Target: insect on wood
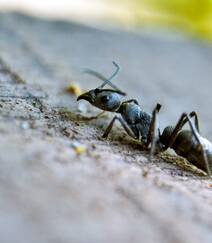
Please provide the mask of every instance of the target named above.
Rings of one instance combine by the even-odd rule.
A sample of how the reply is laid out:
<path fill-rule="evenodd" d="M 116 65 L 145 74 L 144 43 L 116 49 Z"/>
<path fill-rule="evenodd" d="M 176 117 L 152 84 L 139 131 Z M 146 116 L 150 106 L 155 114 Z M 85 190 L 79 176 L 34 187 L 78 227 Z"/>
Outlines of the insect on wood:
<path fill-rule="evenodd" d="M 212 164 L 212 144 L 206 139 L 201 136 L 199 132 L 199 125 L 197 113 L 192 112 L 188 115 L 183 113 L 175 127 L 169 126 L 166 127 L 161 134 L 157 121 L 159 112 L 161 108 L 160 104 L 156 105 L 151 114 L 143 111 L 137 100 L 133 99 L 122 101 L 122 98 L 127 95 L 112 83 L 112 79 L 116 76 L 120 69 L 117 63 L 113 62 L 113 63 L 116 68 L 115 72 L 108 78 L 97 72 L 92 70 L 86 70 L 87 73 L 100 79 L 103 81 L 102 85 L 83 94 L 77 97 L 77 101 L 81 100 L 85 100 L 94 106 L 102 110 L 116 113 L 103 134 L 104 139 L 108 136 L 116 120 L 119 121 L 121 125 L 129 136 L 137 140 L 140 140 L 142 144 L 148 149 L 150 149 L 150 160 L 152 160 L 152 155 L 163 152 L 169 148 L 173 149 L 177 154 L 185 158 L 190 162 L 199 168 L 205 171 L 211 176 Z M 188 122 L 191 130 L 182 130 L 183 126 Z M 112 89 L 105 89 L 105 85 L 109 85 Z M 191 120 L 194 116 L 195 122 L 195 126 Z"/>

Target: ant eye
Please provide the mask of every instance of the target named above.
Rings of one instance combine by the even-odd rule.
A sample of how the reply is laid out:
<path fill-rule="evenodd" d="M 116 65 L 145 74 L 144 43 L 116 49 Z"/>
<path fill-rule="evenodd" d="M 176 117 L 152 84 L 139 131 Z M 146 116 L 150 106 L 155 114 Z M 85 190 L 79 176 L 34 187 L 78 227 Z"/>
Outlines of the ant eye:
<path fill-rule="evenodd" d="M 101 101 L 105 103 L 108 101 L 109 101 L 110 97 L 108 96 L 103 96 L 102 98 L 101 96 Z"/>

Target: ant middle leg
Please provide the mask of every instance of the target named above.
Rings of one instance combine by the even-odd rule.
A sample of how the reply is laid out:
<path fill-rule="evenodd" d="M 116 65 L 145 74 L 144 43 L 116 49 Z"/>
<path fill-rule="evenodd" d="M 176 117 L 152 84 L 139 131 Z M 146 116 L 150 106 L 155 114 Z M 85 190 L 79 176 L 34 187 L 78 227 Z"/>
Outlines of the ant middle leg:
<path fill-rule="evenodd" d="M 114 116 L 114 117 L 106 129 L 102 137 L 105 138 L 108 136 L 113 126 L 115 121 L 118 120 L 129 136 L 135 139 L 139 139 L 138 138 L 133 132 L 126 122 L 125 122 L 123 118 L 116 116 Z"/>
<path fill-rule="evenodd" d="M 152 157 L 155 151 L 156 139 L 157 139 L 155 135 L 156 130 L 157 126 L 157 116 L 161 108 L 161 105 L 159 104 L 157 104 L 152 113 L 152 118 L 149 129 L 147 139 L 147 143 L 146 141 L 145 146 L 148 147 L 151 142 L 150 153 L 150 162 L 152 159 Z"/>

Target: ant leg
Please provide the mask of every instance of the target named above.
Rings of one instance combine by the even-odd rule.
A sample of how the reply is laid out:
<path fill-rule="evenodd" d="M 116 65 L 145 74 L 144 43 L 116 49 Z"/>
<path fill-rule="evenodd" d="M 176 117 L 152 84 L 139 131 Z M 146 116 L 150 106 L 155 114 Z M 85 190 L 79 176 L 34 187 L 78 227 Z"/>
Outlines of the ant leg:
<path fill-rule="evenodd" d="M 198 132 L 199 133 L 200 132 L 199 127 L 199 121 L 197 113 L 194 111 L 192 111 L 189 115 L 190 118 L 194 117 L 195 121 L 195 125 L 196 129 Z"/>
<path fill-rule="evenodd" d="M 210 177 L 211 177 L 211 171 L 208 160 L 206 153 L 202 144 L 200 140 L 200 135 L 199 135 L 197 130 L 192 123 L 190 117 L 188 116 L 186 117 L 190 126 L 192 132 L 200 147 L 204 160 L 206 167 L 207 172 Z"/>
<path fill-rule="evenodd" d="M 108 136 L 112 128 L 115 121 L 118 120 L 121 124 L 123 128 L 124 128 L 128 135 L 135 139 L 138 139 L 138 137 L 133 133 L 131 129 L 128 125 L 124 120 L 123 118 L 116 116 L 115 116 L 110 123 L 106 129 L 102 137 L 105 138 Z"/>
<path fill-rule="evenodd" d="M 189 115 L 190 118 L 194 117 L 195 125 L 196 128 L 199 134 L 199 125 L 198 116 L 196 112 L 194 111 L 192 111 Z M 189 121 L 186 119 L 185 118 L 181 125 L 181 128 Z"/>
<path fill-rule="evenodd" d="M 170 138 L 168 143 L 165 147 L 165 150 L 172 146 L 175 140 L 178 133 L 186 123 L 187 121 L 188 123 L 188 117 L 187 119 L 188 115 L 186 113 L 183 113 L 180 118 L 173 131 Z M 196 113 L 196 111 L 195 113 L 194 111 L 189 114 L 190 117 L 195 117 L 195 125 L 198 132 L 199 130 L 199 126 L 198 117 Z"/>
<path fill-rule="evenodd" d="M 116 86 L 112 83 L 111 82 L 111 81 L 118 73 L 120 69 L 119 65 L 114 61 L 112 62 L 113 64 L 116 68 L 115 72 L 107 79 L 105 79 L 103 84 L 98 88 L 101 89 L 107 84 L 108 84 L 113 88 L 117 90 L 118 90 Z"/>
<path fill-rule="evenodd" d="M 171 147 L 175 141 L 178 133 L 180 131 L 187 121 L 185 118 L 187 117 L 187 114 L 185 113 L 183 113 L 177 123 L 171 135 L 167 144 L 164 149 L 165 150 Z"/>
<path fill-rule="evenodd" d="M 156 138 L 155 134 L 157 123 L 157 117 L 159 110 L 160 112 L 161 105 L 159 104 L 157 104 L 152 113 L 152 118 L 149 129 L 148 134 L 147 141 L 145 145 L 146 145 L 147 148 L 150 143 L 151 143 L 150 154 L 150 161 L 152 161 L 152 157 L 155 151 Z"/>

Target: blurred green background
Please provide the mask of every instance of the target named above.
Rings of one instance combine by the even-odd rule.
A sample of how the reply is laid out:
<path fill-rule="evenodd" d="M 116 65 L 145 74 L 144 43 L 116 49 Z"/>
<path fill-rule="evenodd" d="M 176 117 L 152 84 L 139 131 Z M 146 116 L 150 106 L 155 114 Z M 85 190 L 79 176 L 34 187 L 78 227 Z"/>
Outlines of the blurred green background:
<path fill-rule="evenodd" d="M 147 25 L 163 27 L 168 27 L 186 33 L 195 37 L 202 38 L 210 40 L 212 39 L 212 0 L 131 0 L 133 1 L 125 0 L 111 0 L 115 2 L 119 2 L 120 5 L 125 4 L 130 10 L 131 15 L 132 25 L 139 26 Z"/>

